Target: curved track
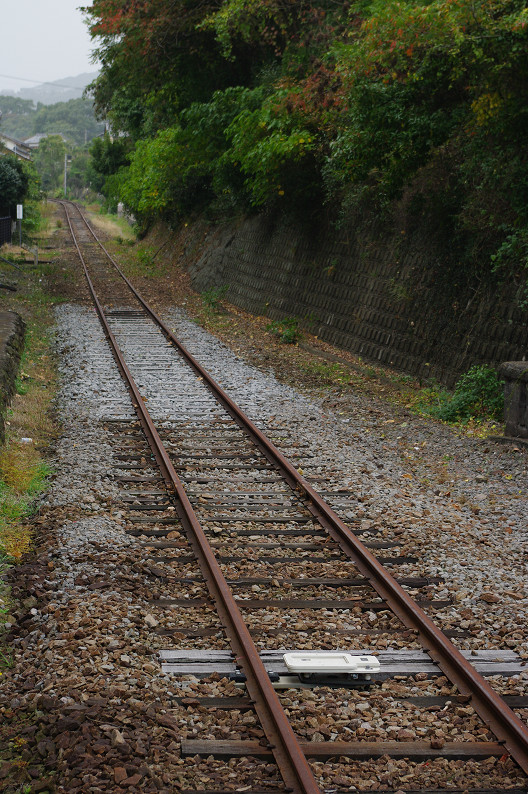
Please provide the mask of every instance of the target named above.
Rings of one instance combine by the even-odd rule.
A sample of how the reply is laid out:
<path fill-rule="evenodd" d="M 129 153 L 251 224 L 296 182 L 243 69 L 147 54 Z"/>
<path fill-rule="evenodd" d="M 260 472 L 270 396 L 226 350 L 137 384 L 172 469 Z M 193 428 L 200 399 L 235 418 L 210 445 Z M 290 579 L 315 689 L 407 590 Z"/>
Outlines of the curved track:
<path fill-rule="evenodd" d="M 94 304 L 131 398 L 138 418 L 196 557 L 229 639 L 236 662 L 245 675 L 247 690 L 287 789 L 297 792 L 315 792 L 320 790 L 302 744 L 293 731 L 241 611 L 252 599 L 236 600 L 202 523 L 206 522 L 236 530 L 230 537 L 264 536 L 263 541 L 294 540 L 296 549 L 319 537 L 330 537 L 340 556 L 353 562 L 353 569 L 360 575 L 354 586 L 360 587 L 363 595 L 372 587 L 378 596 L 363 596 L 372 609 L 390 610 L 412 634 L 465 699 L 525 772 L 528 773 L 528 729 L 425 612 L 434 602 L 422 608 L 407 591 L 424 586 L 418 581 L 397 580 L 374 553 L 376 542 L 363 543 L 332 508 L 190 354 L 132 286 L 99 240 L 79 209 L 67 202 L 61 202 L 85 273 Z M 188 422 L 198 438 L 193 441 L 181 425 L 155 422 L 146 407 L 152 398 L 139 390 L 123 350 L 131 336 L 152 336 L 151 355 L 155 357 L 160 338 L 171 346 L 171 355 L 188 366 L 194 377 L 182 376 L 182 389 L 184 398 L 200 405 L 199 418 Z M 218 457 L 225 467 L 237 470 L 233 482 L 211 496 L 206 491 L 212 481 L 218 481 Z M 332 580 L 327 576 L 314 579 L 318 587 L 329 589 L 351 584 L 351 577 Z M 182 465 L 195 495 L 188 496 L 180 475 Z M 491 741 L 481 754 L 498 752 Z M 206 512 L 200 505 L 209 498 L 213 511 Z M 252 474 L 259 470 L 258 486 Z M 132 348 L 132 361 L 137 354 L 137 348 Z M 267 542 L 267 546 L 275 548 L 280 544 Z M 305 586 L 312 581 L 303 574 Z M 241 492 L 240 487 L 248 487 L 250 493 Z M 326 757 L 332 752 L 332 746 L 326 748 Z M 192 453 L 184 451 L 189 442 Z M 245 467 L 247 479 L 240 478 Z M 134 310 L 128 308 L 133 299 Z"/>

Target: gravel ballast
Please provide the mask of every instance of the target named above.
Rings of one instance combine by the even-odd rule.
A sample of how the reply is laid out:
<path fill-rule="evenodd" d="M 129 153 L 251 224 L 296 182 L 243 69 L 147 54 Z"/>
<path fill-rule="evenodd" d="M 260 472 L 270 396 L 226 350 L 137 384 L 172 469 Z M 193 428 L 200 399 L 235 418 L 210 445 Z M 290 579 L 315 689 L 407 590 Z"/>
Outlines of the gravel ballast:
<path fill-rule="evenodd" d="M 35 523 L 41 535 L 38 560 L 20 571 L 15 588 L 25 597 L 11 627 L 16 664 L 4 674 L 0 690 L 0 715 L 12 726 L 25 771 L 35 790 L 53 773 L 57 792 L 149 791 L 224 787 L 226 769 L 235 790 L 258 780 L 264 789 L 277 786 L 276 766 L 249 759 L 224 762 L 180 758 L 180 736 L 222 737 L 192 700 L 193 695 L 239 694 L 233 684 L 225 681 L 198 682 L 190 677 L 182 683 L 160 675 L 154 650 L 170 645 L 170 639 L 152 633 L 160 622 L 217 626 L 211 610 L 199 610 L 193 618 L 172 609 L 169 619 L 151 603 L 166 587 L 145 561 L 144 540 L 127 535 L 122 485 L 113 476 L 113 466 L 124 445 L 110 423 L 134 421 L 134 414 L 94 311 L 74 305 L 57 307 L 57 348 L 62 382 L 57 402 L 63 432 L 56 449 L 55 476 Z M 381 528 L 381 537 L 413 549 L 420 562 L 403 565 L 399 575 L 441 577 L 446 580 L 434 597 L 450 596 L 454 603 L 437 615 L 444 627 L 465 628 L 469 636 L 456 640 L 461 648 L 509 648 L 528 658 L 526 579 L 526 452 L 458 435 L 442 425 L 409 415 L 402 419 L 388 406 L 357 393 L 351 407 L 341 413 L 330 411 L 321 400 L 280 383 L 272 374 L 251 366 L 190 320 L 181 310 L 172 310 L 165 318 L 181 339 L 226 390 L 306 475 L 324 478 L 318 489 L 330 491 L 346 486 L 353 496 L 328 496 L 343 517 L 359 519 L 362 529 Z M 445 778 L 444 762 L 436 759 L 428 768 L 404 762 L 320 765 L 324 786 L 369 790 L 396 786 L 402 775 L 431 788 Z M 346 706 L 336 692 L 330 696 L 328 726 L 303 725 L 297 701 L 310 701 L 310 694 L 292 698 L 291 711 L 308 741 L 322 729 L 347 739 L 346 725 L 355 720 L 363 738 L 392 737 L 397 732 L 391 716 L 374 702 L 371 710 L 356 707 L 365 699 L 362 693 L 349 694 Z M 498 783 L 521 787 L 524 780 L 511 761 L 453 766 L 453 779 L 460 789 L 469 784 L 476 768 L 482 787 Z M 423 720 L 423 731 L 449 736 L 450 711 Z M 445 682 L 401 683 L 410 692 L 451 693 Z M 253 725 L 241 715 L 225 715 L 226 730 L 247 736 Z M 525 694 L 527 674 L 495 684 L 509 694 Z M 189 647 L 226 647 L 220 629 L 218 636 L 188 641 Z M 160 403 L 161 419 L 170 411 L 170 393 Z M 184 690 L 192 699 L 186 707 L 174 701 Z M 205 595 L 202 583 L 195 584 L 194 597 Z M 17 768 L 9 768 L 4 779 L 15 779 Z M 179 586 L 168 583 L 177 597 Z"/>

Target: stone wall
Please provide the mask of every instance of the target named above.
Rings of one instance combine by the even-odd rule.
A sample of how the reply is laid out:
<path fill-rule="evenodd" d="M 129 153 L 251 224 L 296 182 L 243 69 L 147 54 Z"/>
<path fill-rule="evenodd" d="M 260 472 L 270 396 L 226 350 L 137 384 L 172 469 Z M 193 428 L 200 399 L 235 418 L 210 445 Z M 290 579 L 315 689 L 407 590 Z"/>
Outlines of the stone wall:
<path fill-rule="evenodd" d="M 25 324 L 17 313 L 9 311 L 0 311 L 0 441 L 4 440 L 4 420 L 6 408 L 15 390 L 15 381 L 18 370 L 23 344 Z"/>
<path fill-rule="evenodd" d="M 198 292 L 229 284 L 228 300 L 249 311 L 276 319 L 297 315 L 314 335 L 368 359 L 423 378 L 431 376 L 450 386 L 472 365 L 482 363 L 498 364 L 506 360 L 523 360 L 528 353 L 527 310 L 522 308 L 524 284 L 509 282 L 498 289 L 475 278 L 475 283 L 465 280 L 458 267 L 456 254 L 434 228 L 410 228 L 403 222 L 393 221 L 391 231 L 369 224 L 338 233 L 320 222 L 307 229 L 263 215 L 209 231 L 201 256 L 190 268 L 191 281 Z"/>
<path fill-rule="evenodd" d="M 501 365 L 500 372 L 505 382 L 505 436 L 528 439 L 528 362 L 505 362 Z"/>

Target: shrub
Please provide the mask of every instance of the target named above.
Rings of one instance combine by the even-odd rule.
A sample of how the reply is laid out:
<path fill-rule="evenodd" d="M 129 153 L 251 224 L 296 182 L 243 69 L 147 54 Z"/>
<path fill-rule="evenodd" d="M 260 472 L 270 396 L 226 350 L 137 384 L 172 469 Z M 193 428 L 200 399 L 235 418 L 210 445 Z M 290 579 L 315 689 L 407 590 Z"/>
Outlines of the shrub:
<path fill-rule="evenodd" d="M 229 289 L 229 285 L 223 285 L 223 286 L 212 288 L 201 293 L 202 300 L 206 306 L 213 310 L 217 311 L 220 307 L 221 300 L 224 298 Z"/>
<path fill-rule="evenodd" d="M 291 317 L 278 321 L 274 321 L 267 326 L 265 329 L 278 338 L 282 342 L 286 344 L 294 344 L 298 342 L 300 337 L 300 331 L 298 327 L 299 319 L 295 317 Z"/>
<path fill-rule="evenodd" d="M 429 412 L 437 418 L 447 422 L 467 421 L 471 418 L 483 419 L 490 418 L 501 421 L 503 415 L 504 407 L 503 381 L 501 381 L 493 368 L 486 365 L 475 365 L 457 381 L 453 395 L 450 395 L 446 392 L 440 392 L 438 405 L 430 407 Z"/>

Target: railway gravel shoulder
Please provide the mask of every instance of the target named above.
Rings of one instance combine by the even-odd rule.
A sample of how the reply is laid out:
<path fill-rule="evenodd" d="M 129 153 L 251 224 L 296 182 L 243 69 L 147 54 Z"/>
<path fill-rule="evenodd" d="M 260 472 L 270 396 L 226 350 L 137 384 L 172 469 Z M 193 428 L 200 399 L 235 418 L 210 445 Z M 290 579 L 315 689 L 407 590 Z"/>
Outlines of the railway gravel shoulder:
<path fill-rule="evenodd" d="M 334 495 L 328 498 L 346 518 L 360 519 L 360 528 L 378 530 L 384 540 L 396 539 L 404 549 L 419 550 L 419 567 L 409 564 L 406 574 L 445 578 L 445 591 L 437 592 L 437 597 L 451 596 L 454 605 L 437 614 L 446 627 L 458 625 L 474 634 L 479 647 L 511 647 L 528 659 L 528 595 L 526 587 L 528 540 L 528 455 L 522 450 L 514 452 L 485 440 L 456 436 L 448 428 L 416 418 L 406 418 L 405 427 L 389 435 L 378 420 L 373 427 L 368 401 L 358 401 L 352 414 L 340 416 L 309 397 L 247 363 L 175 309 L 164 318 L 209 371 L 285 453 L 301 464 L 305 475 L 323 478 L 317 485 L 320 490 L 351 487 L 345 498 Z M 467 496 L 456 499 L 449 492 L 449 483 L 425 482 L 409 475 L 408 447 L 412 444 L 415 457 L 428 457 L 439 464 L 443 480 L 445 476 L 443 461 L 451 468 L 459 466 L 467 477 L 458 477 L 458 486 Z M 291 432 L 300 444 L 292 449 Z M 465 641 L 461 646 L 471 648 L 471 641 Z M 394 420 L 389 408 L 388 419 Z"/>
<path fill-rule="evenodd" d="M 230 775 L 239 787 L 280 789 L 275 766 L 266 758 L 232 758 L 230 762 L 182 756 L 181 737 L 208 742 L 227 736 L 245 741 L 262 735 L 242 707 L 212 717 L 201 701 L 202 696 L 238 698 L 239 690 L 222 676 L 161 678 L 154 651 L 171 646 L 166 637 L 174 637 L 181 648 L 226 651 L 226 642 L 199 578 L 192 580 L 192 567 L 178 566 L 178 579 L 163 562 L 164 556 L 184 557 L 189 552 L 176 525 L 171 549 L 139 528 L 142 514 L 134 474 L 136 464 L 152 483 L 146 492 L 157 494 L 157 475 L 141 445 L 131 456 L 134 418 L 93 312 L 83 307 L 58 307 L 58 346 L 62 360 L 61 412 L 65 431 L 59 445 L 56 480 L 37 521 L 54 536 L 43 542 L 39 564 L 27 570 L 26 588 L 31 597 L 12 632 L 18 660 L 0 691 L 0 712 L 11 724 L 33 766 L 32 778 L 42 777 L 42 769 L 59 774 L 58 791 L 172 791 L 176 788 L 215 789 Z M 483 530 L 480 518 L 495 521 L 488 503 L 476 513 L 408 477 L 408 463 L 395 436 L 393 446 L 364 426 L 370 407 L 358 403 L 357 422 L 347 421 L 270 376 L 247 365 L 176 310 L 169 318 L 183 340 L 215 376 L 228 364 L 225 385 L 246 411 L 256 417 L 278 445 L 339 504 L 339 512 L 355 519 L 366 538 L 380 538 L 402 551 L 419 549 L 418 560 L 399 567 L 399 575 L 445 578 L 446 585 L 432 584 L 437 599 L 444 594 L 454 603 L 438 614 L 443 625 L 465 631 L 456 641 L 461 647 L 526 649 L 522 522 L 527 508 L 512 496 L 507 532 L 499 538 Z M 419 698 L 432 698 L 431 710 L 419 730 L 437 737 L 439 749 L 454 731 L 455 741 L 468 741 L 478 728 L 471 711 L 442 676 L 434 681 L 419 674 L 368 700 L 360 692 L 303 692 L 291 695 L 288 707 L 302 739 L 314 743 L 345 736 L 348 725 L 362 741 L 397 738 L 401 742 L 416 740 L 416 713 L 402 721 L 401 700 L 416 710 Z M 484 763 L 436 758 L 425 764 L 396 759 L 313 764 L 326 789 L 433 788 L 444 779 L 448 763 L 453 785 L 462 790 L 478 779 L 483 788 L 497 786 L 520 790 L 524 779 L 508 758 L 492 757 Z M 494 682 L 503 695 L 527 695 L 528 676 L 524 673 Z M 459 446 L 467 472 L 489 460 L 477 441 Z M 306 721 L 311 701 L 320 708 L 322 697 L 329 718 L 325 723 Z M 416 451 L 424 451 L 423 440 L 438 452 L 444 441 L 425 432 Z M 526 459 L 510 453 L 499 458 L 520 472 Z M 233 533 L 223 552 L 234 555 L 245 544 Z M 458 534 L 464 537 L 465 560 L 453 546 Z M 162 606 L 169 593 L 178 603 L 178 609 Z M 496 487 L 493 470 L 481 486 Z M 506 578 L 508 590 L 498 591 L 493 584 Z M 31 712 L 32 720 L 17 726 L 18 717 Z M 373 628 L 385 620 L 372 611 Z M 138 521 L 138 534 L 131 533 L 131 521 Z M 243 596 L 256 595 L 251 584 Z M 189 610 L 181 600 L 194 599 Z"/>

